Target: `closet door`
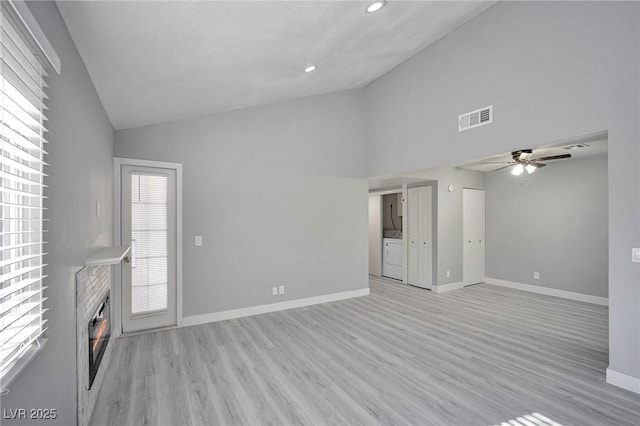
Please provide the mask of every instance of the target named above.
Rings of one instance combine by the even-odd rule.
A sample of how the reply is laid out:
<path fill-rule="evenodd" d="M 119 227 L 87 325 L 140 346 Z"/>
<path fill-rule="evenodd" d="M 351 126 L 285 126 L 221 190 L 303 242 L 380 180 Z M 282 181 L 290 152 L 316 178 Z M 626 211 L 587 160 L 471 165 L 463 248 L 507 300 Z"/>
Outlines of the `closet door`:
<path fill-rule="evenodd" d="M 432 284 L 432 251 L 433 247 L 432 240 L 432 188 L 428 186 L 418 188 L 418 201 L 419 205 L 418 212 L 418 229 L 419 263 L 418 267 L 419 271 L 418 286 L 430 289 Z"/>
<path fill-rule="evenodd" d="M 408 249 L 408 263 L 407 267 L 408 277 L 408 283 L 414 285 L 419 285 L 419 277 L 420 273 L 419 264 L 419 217 L 419 188 L 410 188 L 408 191 L 408 231 L 407 235 L 408 239 L 407 243 Z"/>
<path fill-rule="evenodd" d="M 408 191 L 408 284 L 430 289 L 432 284 L 432 252 L 433 248 L 432 235 L 432 189 L 430 186 L 411 188 Z"/>
<path fill-rule="evenodd" d="M 463 188 L 463 282 L 465 286 L 484 282 L 485 271 L 485 190 Z"/>

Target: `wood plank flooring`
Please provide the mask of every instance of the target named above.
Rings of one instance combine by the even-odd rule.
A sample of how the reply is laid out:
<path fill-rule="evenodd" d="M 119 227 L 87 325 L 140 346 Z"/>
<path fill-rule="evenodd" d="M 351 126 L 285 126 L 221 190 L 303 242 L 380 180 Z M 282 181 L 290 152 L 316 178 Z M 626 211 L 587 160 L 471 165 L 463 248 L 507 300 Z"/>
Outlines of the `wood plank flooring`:
<path fill-rule="evenodd" d="M 440 295 L 384 279 L 370 278 L 371 296 L 234 320 L 116 339 L 112 358 L 92 420 L 93 425 L 367 425 L 382 424 L 407 425 L 493 425 L 536 412 L 562 425 L 640 425 L 640 396 L 604 383 L 608 358 L 607 308 L 482 284 Z M 543 424 L 523 420 L 512 424 L 532 425 Z"/>

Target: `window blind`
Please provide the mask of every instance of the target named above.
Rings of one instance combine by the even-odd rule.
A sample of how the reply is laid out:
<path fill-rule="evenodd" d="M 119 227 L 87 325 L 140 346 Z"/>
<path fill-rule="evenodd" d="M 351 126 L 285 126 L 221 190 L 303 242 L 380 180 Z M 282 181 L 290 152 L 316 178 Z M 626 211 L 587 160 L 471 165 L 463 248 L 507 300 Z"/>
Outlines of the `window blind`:
<path fill-rule="evenodd" d="M 10 12 L 5 1 L 0 8 L 1 27 L 0 36 L 0 176 L 1 184 L 0 223 L 0 379 L 4 379 L 7 374 L 38 341 L 46 329 L 43 304 L 43 277 L 44 236 L 43 221 L 44 180 L 45 132 L 45 81 L 46 73 L 24 34 L 22 25 Z"/>
<path fill-rule="evenodd" d="M 167 309 L 168 305 L 167 293 L 168 283 L 168 176 L 164 174 L 135 173 L 131 174 L 131 184 L 132 210 L 131 215 L 132 227 L 132 311 L 132 315 L 142 315 Z"/>

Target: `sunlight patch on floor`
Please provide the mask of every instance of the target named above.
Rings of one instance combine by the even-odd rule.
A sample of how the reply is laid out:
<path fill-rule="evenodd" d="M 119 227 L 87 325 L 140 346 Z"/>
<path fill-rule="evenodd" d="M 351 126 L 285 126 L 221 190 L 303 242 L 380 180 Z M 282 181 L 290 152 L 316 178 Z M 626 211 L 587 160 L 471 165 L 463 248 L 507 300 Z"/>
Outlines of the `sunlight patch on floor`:
<path fill-rule="evenodd" d="M 495 426 L 562 426 L 560 423 L 556 422 L 541 414 L 536 412 L 529 414 L 494 425 Z"/>

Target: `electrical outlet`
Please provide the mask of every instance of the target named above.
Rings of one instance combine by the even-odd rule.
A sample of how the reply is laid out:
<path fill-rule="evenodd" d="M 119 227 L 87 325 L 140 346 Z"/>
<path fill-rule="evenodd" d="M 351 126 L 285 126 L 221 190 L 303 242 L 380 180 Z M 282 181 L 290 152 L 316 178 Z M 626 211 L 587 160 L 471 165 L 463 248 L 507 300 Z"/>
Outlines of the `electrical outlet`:
<path fill-rule="evenodd" d="M 285 293 L 285 287 L 284 285 L 280 285 L 278 288 L 278 294 L 282 295 L 283 294 Z"/>
<path fill-rule="evenodd" d="M 203 240 L 202 236 L 195 236 L 195 246 L 202 246 L 203 244 Z"/>
<path fill-rule="evenodd" d="M 274 296 L 278 295 L 278 288 L 279 287 L 275 286 L 273 287 L 272 288 L 272 295 Z"/>
<path fill-rule="evenodd" d="M 449 278 L 450 276 L 450 270 L 446 270 L 446 277 Z"/>
<path fill-rule="evenodd" d="M 534 272 L 534 278 L 535 280 L 539 280 L 540 278 L 540 273 L 538 272 Z"/>
<path fill-rule="evenodd" d="M 640 248 L 632 248 L 632 262 L 635 262 L 640 263 Z"/>

